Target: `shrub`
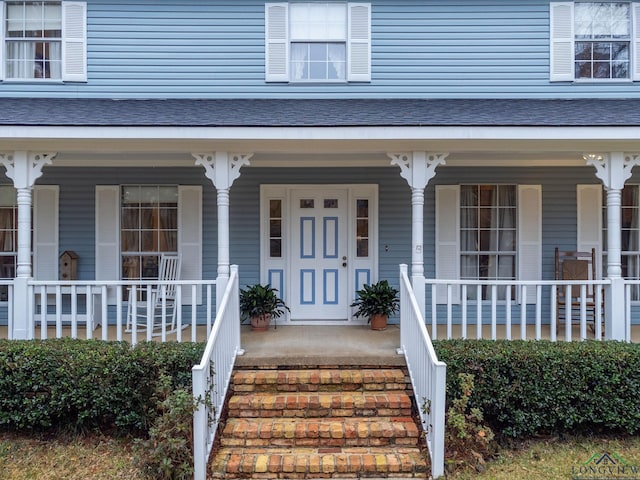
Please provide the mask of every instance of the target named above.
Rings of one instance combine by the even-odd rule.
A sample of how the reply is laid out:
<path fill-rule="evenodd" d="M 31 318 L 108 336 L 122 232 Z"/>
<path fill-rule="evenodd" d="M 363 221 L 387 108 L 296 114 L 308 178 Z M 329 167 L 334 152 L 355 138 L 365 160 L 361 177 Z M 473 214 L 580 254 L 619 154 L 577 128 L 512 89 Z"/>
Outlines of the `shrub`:
<path fill-rule="evenodd" d="M 474 395 L 469 401 L 470 406 L 481 409 L 485 419 L 494 431 L 508 437 L 524 437 L 537 434 L 569 432 L 573 433 L 618 432 L 634 434 L 640 431 L 640 401 L 637 393 L 640 388 L 640 346 L 617 342 L 574 342 L 459 340 L 434 341 L 438 357 L 447 363 L 447 398 L 460 397 L 460 386 L 456 379 L 459 373 L 471 373 L 475 381 Z"/>
<path fill-rule="evenodd" d="M 0 428 L 15 430 L 45 430 L 58 428 L 79 430 L 94 429 L 139 434 L 146 433 L 151 422 L 158 414 L 154 397 L 161 374 L 169 375 L 172 390 L 182 386 L 190 390 L 191 367 L 200 360 L 204 344 L 142 343 L 134 347 L 124 342 L 107 342 L 92 340 L 59 339 L 42 341 L 0 341 Z"/>
<path fill-rule="evenodd" d="M 156 394 L 158 399 L 158 414 L 149 431 L 149 438 L 135 441 L 136 449 L 135 461 L 150 478 L 166 480 L 180 480 L 193 478 L 193 416 L 196 404 L 191 393 L 184 388 L 172 389 L 171 380 L 167 375 L 160 380 Z"/>

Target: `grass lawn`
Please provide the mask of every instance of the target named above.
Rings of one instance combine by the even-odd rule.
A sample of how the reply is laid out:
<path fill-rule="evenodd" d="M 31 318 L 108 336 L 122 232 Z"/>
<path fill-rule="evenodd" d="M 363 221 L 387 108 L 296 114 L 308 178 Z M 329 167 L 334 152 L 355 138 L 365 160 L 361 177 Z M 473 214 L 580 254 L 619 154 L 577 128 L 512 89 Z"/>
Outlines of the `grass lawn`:
<path fill-rule="evenodd" d="M 57 437 L 53 438 L 42 436 L 25 436 L 6 433 L 0 433 L 0 480 L 56 480 L 119 479 L 138 480 L 144 478 L 139 470 L 133 466 L 133 449 L 130 441 L 101 436 L 89 436 L 61 438 Z"/>
<path fill-rule="evenodd" d="M 58 480 L 115 479 L 143 480 L 143 475 L 133 464 L 133 449 L 130 441 L 101 436 L 88 436 L 61 438 L 16 435 L 7 433 L 0 433 L 0 480 Z M 455 480 L 511 480 L 515 479 L 536 480 L 571 479 L 572 468 L 577 469 L 586 464 L 594 455 L 600 458 L 603 452 L 609 453 L 617 463 L 621 459 L 628 465 L 640 467 L 640 436 L 619 438 L 605 437 L 559 439 L 555 438 L 523 442 L 510 449 L 502 449 L 496 458 L 486 464 L 486 471 L 479 473 L 475 471 L 460 471 L 446 477 Z"/>
<path fill-rule="evenodd" d="M 497 457 L 485 465 L 487 470 L 482 473 L 462 471 L 448 477 L 457 480 L 473 479 L 478 480 L 538 480 L 569 479 L 573 477 L 608 478 L 640 478 L 640 474 L 623 476 L 603 475 L 596 475 L 584 473 L 580 474 L 580 467 L 593 466 L 596 460 L 600 459 L 605 452 L 612 456 L 617 464 L 637 467 L 640 473 L 640 436 L 632 437 L 595 437 L 589 438 L 579 437 L 560 440 L 556 438 L 526 441 L 511 449 L 501 449 Z"/>

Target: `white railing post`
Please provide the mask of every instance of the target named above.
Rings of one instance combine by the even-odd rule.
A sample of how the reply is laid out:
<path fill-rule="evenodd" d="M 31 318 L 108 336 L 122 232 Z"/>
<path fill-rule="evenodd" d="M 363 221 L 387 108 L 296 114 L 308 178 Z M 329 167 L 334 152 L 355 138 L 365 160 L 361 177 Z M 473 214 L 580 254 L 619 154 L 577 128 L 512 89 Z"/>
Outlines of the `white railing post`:
<path fill-rule="evenodd" d="M 397 351 L 404 353 L 405 358 L 412 384 L 415 399 L 426 433 L 426 438 L 431 460 L 433 478 L 438 478 L 444 474 L 444 439 L 445 415 L 446 365 L 438 360 L 426 327 L 424 318 L 420 309 L 407 274 L 407 266 L 403 263 L 400 267 L 400 289 L 401 303 L 400 310 L 401 324 L 400 328 L 401 348 Z"/>

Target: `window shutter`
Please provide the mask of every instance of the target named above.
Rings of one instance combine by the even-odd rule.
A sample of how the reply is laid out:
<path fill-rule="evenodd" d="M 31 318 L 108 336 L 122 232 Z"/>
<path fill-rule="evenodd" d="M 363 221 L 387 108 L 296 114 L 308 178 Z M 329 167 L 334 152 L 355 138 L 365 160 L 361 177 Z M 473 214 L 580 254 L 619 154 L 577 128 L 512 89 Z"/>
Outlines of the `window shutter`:
<path fill-rule="evenodd" d="M 289 81 L 289 58 L 288 3 L 266 3 L 265 8 L 265 80 L 268 82 L 285 82 Z"/>
<path fill-rule="evenodd" d="M 633 53 L 632 69 L 633 80 L 640 81 L 640 3 L 634 2 L 632 5 L 632 17 Z"/>
<path fill-rule="evenodd" d="M 574 36 L 573 13 L 573 2 L 550 2 L 550 81 L 574 81 Z"/>
<path fill-rule="evenodd" d="M 371 6 L 367 3 L 348 3 L 348 81 L 357 82 L 367 82 L 371 80 Z"/>
<path fill-rule="evenodd" d="M 87 82 L 87 57 L 86 50 L 87 46 L 86 35 L 86 2 L 62 2 L 62 19 L 63 23 L 62 30 L 63 37 L 62 42 L 62 80 L 73 82 Z"/>
<path fill-rule="evenodd" d="M 576 246 L 578 251 L 591 251 L 592 247 L 596 249 L 596 270 L 597 276 L 601 275 L 601 258 L 602 224 L 602 186 L 599 184 L 590 184 L 588 185 L 577 185 L 577 237 Z"/>
<path fill-rule="evenodd" d="M 97 280 L 117 280 L 121 278 L 120 243 L 120 190 L 119 186 L 96 186 L 96 203 L 95 207 L 96 229 L 95 276 Z M 115 289 L 109 289 L 108 304 L 115 304 Z"/>
<path fill-rule="evenodd" d="M 181 257 L 181 267 L 180 278 L 186 280 L 202 280 L 202 186 L 179 186 L 178 221 L 178 246 Z M 187 305 L 191 303 L 191 293 L 183 290 L 182 303 Z M 199 287 L 197 302 L 202 303 L 202 289 Z"/>
<path fill-rule="evenodd" d="M 58 218 L 58 209 L 59 187 L 55 185 L 36 185 L 34 189 L 34 217 L 33 221 L 34 229 L 34 251 L 34 277 L 38 280 L 58 280 L 59 251 Z"/>
<path fill-rule="evenodd" d="M 518 280 L 540 280 L 542 275 L 542 185 L 518 185 Z M 526 303 L 536 303 L 536 293 L 534 288 L 527 288 L 527 294 Z"/>
<path fill-rule="evenodd" d="M 5 68 L 4 61 L 5 49 L 6 49 L 4 40 L 5 38 L 5 6 L 3 1 L 0 1 L 0 37 L 3 43 L 0 49 L 0 80 L 4 80 L 5 76 Z"/>
<path fill-rule="evenodd" d="M 460 266 L 459 237 L 459 209 L 460 189 L 458 185 L 437 185 L 435 190 L 436 218 L 436 249 L 435 253 L 436 261 L 436 279 L 459 279 Z M 447 302 L 447 288 L 440 285 L 436 290 L 436 302 L 442 304 Z M 453 303 L 459 303 L 460 295 L 458 286 L 453 289 Z"/>

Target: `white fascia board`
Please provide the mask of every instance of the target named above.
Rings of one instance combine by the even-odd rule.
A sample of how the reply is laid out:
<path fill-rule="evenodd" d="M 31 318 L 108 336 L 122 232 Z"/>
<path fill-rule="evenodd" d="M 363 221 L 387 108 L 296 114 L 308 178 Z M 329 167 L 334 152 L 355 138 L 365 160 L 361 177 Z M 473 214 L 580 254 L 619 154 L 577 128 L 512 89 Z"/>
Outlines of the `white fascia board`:
<path fill-rule="evenodd" d="M 640 126 L 606 127 L 601 126 L 587 127 L 455 127 L 448 126 L 408 127 L 163 127 L 57 126 L 0 126 L 0 140 L 24 140 L 28 139 L 57 140 L 83 140 L 92 139 L 119 140 L 248 140 L 346 140 L 461 140 L 615 140 L 638 141 L 640 137 Z"/>

